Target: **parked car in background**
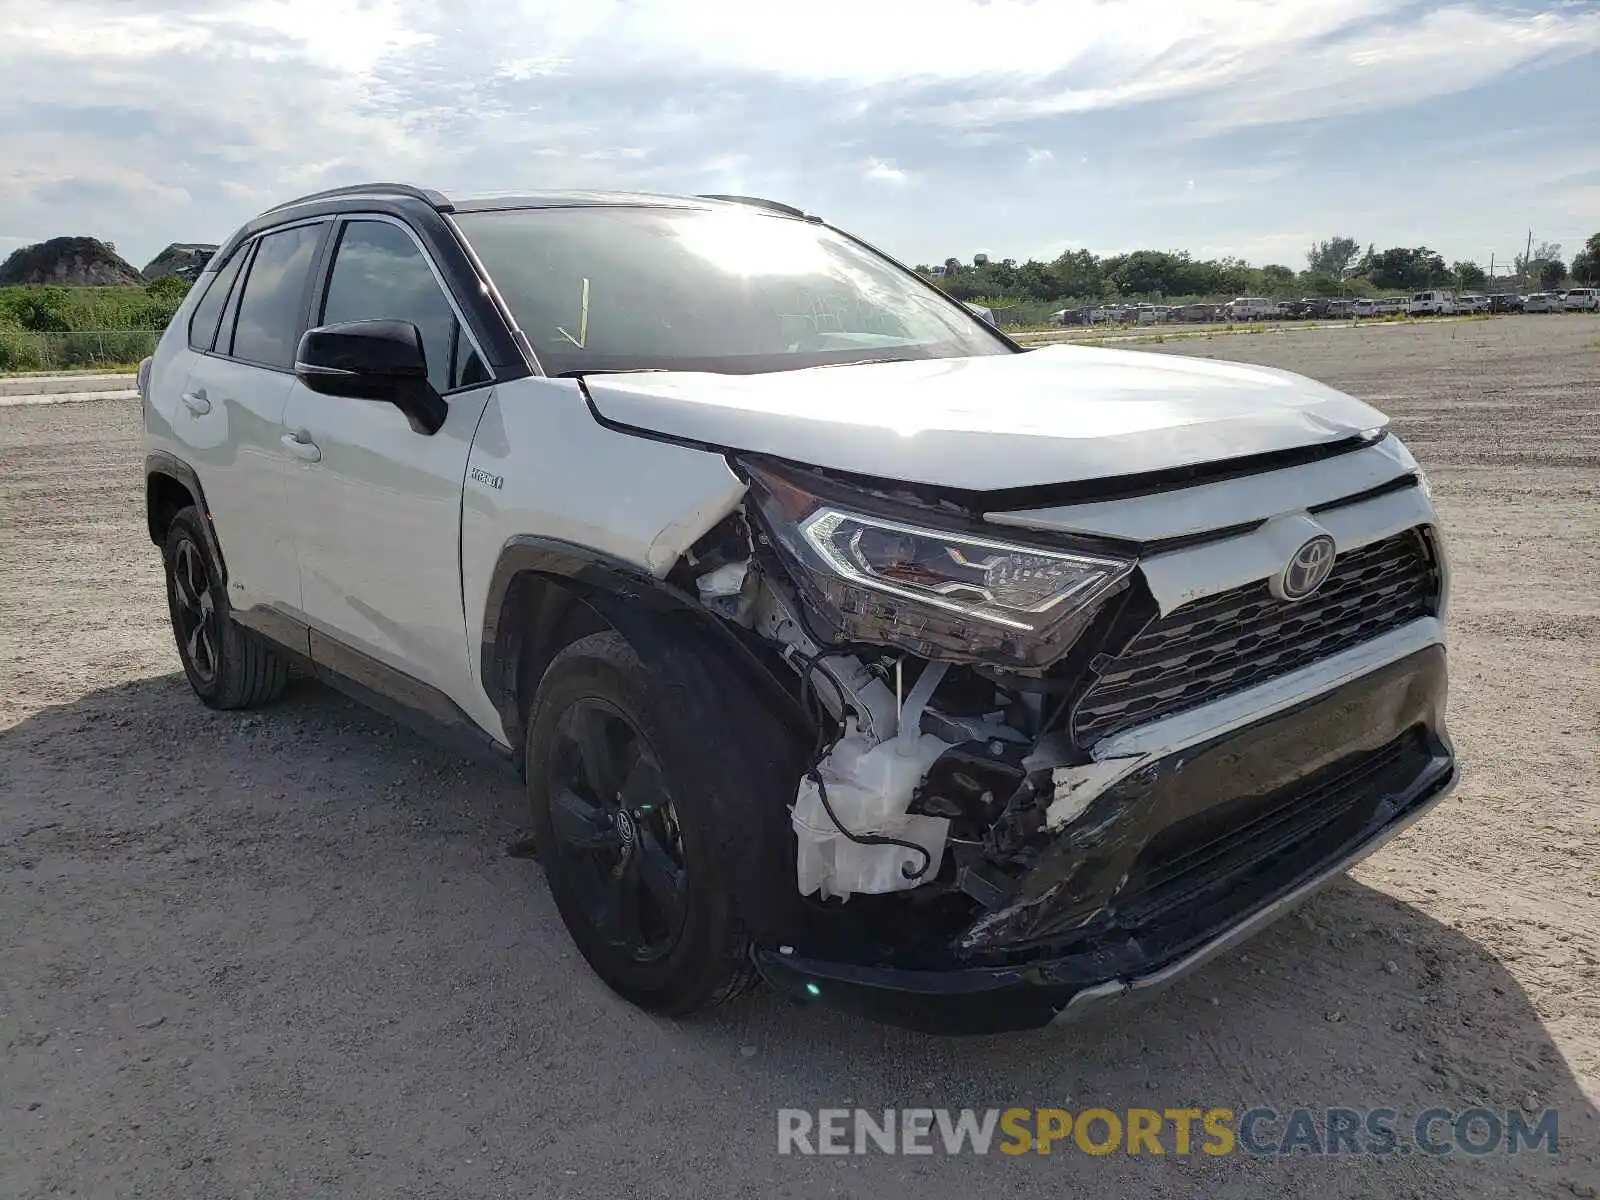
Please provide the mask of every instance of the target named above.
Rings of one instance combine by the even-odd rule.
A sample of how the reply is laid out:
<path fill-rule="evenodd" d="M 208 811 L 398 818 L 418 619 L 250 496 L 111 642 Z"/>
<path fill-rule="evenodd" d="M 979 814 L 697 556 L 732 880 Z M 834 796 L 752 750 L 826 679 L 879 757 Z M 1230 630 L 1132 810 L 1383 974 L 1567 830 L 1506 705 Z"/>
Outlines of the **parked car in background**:
<path fill-rule="evenodd" d="M 1600 290 L 1593 288 L 1582 287 L 1568 290 L 1562 297 L 1562 306 L 1565 311 L 1595 311 L 1600 308 Z"/>
<path fill-rule="evenodd" d="M 1415 293 L 1405 305 L 1405 311 L 1414 316 L 1431 315 L 1454 315 L 1457 311 L 1456 294 L 1450 290 L 1429 290 Z"/>
<path fill-rule="evenodd" d="M 1266 319 L 1282 315 L 1279 306 L 1263 297 L 1238 297 L 1226 303 L 1223 307 L 1225 317 L 1230 320 L 1255 320 Z"/>
<path fill-rule="evenodd" d="M 1326 316 L 1333 318 L 1342 318 L 1352 315 L 1356 301 L 1342 298 L 1330 299 L 1327 302 Z"/>
<path fill-rule="evenodd" d="M 1495 313 L 1512 313 L 1524 311 L 1524 296 L 1512 293 L 1494 294 L 1488 298 L 1488 311 Z"/>
<path fill-rule="evenodd" d="M 1527 295 L 1524 299 L 1523 311 L 1530 313 L 1550 313 L 1562 311 L 1562 301 L 1559 293 L 1553 292 L 1540 292 Z"/>
<path fill-rule="evenodd" d="M 1457 297 L 1457 311 L 1461 313 L 1480 313 L 1489 311 L 1489 299 L 1486 295 L 1476 294 L 1464 294 Z"/>
<path fill-rule="evenodd" d="M 1375 315 L 1396 315 L 1405 311 L 1407 302 L 1404 298 L 1381 298 L 1375 301 Z"/>
<path fill-rule="evenodd" d="M 1314 319 L 1326 317 L 1329 313 L 1329 299 L 1320 297 L 1305 297 L 1286 302 L 1281 306 L 1283 315 L 1290 319 Z"/>
<path fill-rule="evenodd" d="M 1219 306 L 1205 303 L 1193 303 L 1175 308 L 1171 315 L 1171 320 L 1189 323 L 1202 323 L 1216 321 L 1219 315 Z"/>
<path fill-rule="evenodd" d="M 1164 323 L 1169 320 L 1172 310 L 1170 306 L 1150 305 L 1139 305 L 1136 311 L 1136 321 L 1141 324 L 1155 324 Z"/>

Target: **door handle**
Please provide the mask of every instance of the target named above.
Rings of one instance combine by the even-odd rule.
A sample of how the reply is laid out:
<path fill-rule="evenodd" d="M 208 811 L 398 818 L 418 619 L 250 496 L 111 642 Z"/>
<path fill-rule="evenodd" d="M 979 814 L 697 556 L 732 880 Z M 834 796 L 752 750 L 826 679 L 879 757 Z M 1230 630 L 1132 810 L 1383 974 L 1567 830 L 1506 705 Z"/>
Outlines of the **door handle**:
<path fill-rule="evenodd" d="M 320 461 L 320 448 L 306 436 L 294 433 L 285 433 L 280 440 L 282 445 L 294 456 L 303 461 L 312 463 Z"/>
<path fill-rule="evenodd" d="M 210 412 L 212 407 L 211 403 L 202 389 L 194 392 L 184 392 L 181 397 L 182 402 L 187 409 L 195 415 L 204 415 Z"/>

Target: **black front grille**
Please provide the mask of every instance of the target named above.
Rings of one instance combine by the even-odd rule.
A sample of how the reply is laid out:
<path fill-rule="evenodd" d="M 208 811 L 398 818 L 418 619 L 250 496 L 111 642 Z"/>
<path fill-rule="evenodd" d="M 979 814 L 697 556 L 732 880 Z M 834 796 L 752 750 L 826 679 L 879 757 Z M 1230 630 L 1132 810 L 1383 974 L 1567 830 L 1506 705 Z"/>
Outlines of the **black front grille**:
<path fill-rule="evenodd" d="M 1075 708 L 1073 730 L 1082 747 L 1115 733 L 1213 701 L 1327 658 L 1436 611 L 1441 581 L 1431 548 L 1420 531 L 1413 530 L 1340 554 L 1330 577 L 1312 597 L 1294 602 L 1275 599 L 1262 581 L 1189 603 L 1150 623 L 1096 680 Z"/>

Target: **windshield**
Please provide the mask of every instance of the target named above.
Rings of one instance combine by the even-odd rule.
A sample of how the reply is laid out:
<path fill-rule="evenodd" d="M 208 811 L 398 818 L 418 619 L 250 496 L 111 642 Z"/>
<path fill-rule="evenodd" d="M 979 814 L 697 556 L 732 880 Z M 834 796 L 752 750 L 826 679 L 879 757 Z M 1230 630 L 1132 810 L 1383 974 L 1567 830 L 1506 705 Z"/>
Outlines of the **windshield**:
<path fill-rule="evenodd" d="M 896 265 L 818 223 L 752 211 L 714 211 L 620 206 L 506 210 L 462 213 L 455 218 L 550 375 L 652 369 L 752 373 L 834 364 L 988 355 L 1013 352 L 989 327 Z"/>

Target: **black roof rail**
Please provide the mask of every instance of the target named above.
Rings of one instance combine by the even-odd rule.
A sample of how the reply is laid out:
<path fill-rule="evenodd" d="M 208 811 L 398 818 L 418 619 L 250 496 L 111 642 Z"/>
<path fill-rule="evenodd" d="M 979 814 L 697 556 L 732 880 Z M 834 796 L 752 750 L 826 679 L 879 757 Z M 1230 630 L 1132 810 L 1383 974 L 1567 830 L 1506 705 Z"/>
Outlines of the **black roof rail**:
<path fill-rule="evenodd" d="M 266 211 L 273 212 L 300 204 L 349 196 L 377 195 L 398 196 L 419 200 L 442 212 L 453 212 L 453 204 L 441 193 L 432 189 L 426 189 L 406 184 L 390 182 L 370 183 L 344 186 L 321 191 L 281 203 Z"/>
<path fill-rule="evenodd" d="M 696 198 L 741 204 L 756 207 L 811 221 L 820 221 L 821 218 L 788 204 L 764 198 L 751 196 L 719 194 L 701 194 Z"/>

